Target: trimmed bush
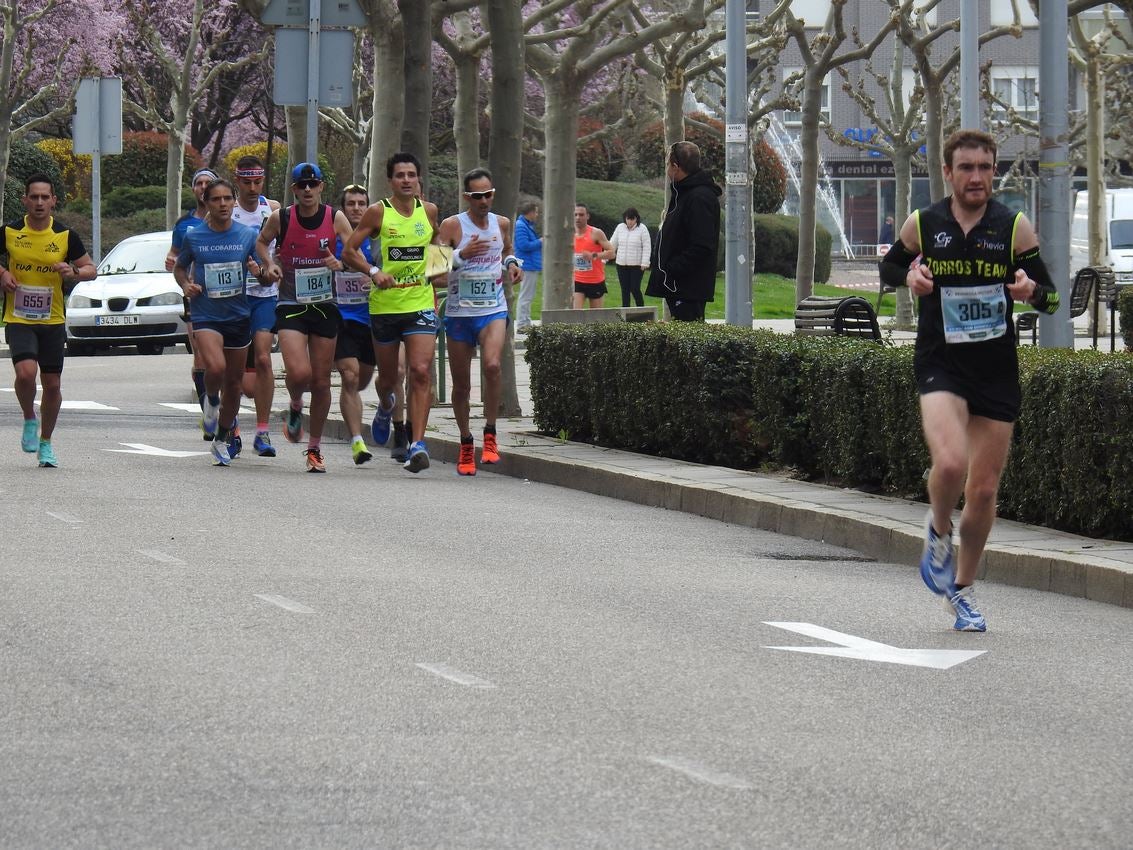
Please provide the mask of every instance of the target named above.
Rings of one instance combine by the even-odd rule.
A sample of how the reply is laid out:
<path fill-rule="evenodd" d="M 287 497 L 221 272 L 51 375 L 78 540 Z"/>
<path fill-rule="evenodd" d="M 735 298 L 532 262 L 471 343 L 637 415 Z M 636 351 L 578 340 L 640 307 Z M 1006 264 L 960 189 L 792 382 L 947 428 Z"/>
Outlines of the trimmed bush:
<path fill-rule="evenodd" d="M 686 117 L 684 125 L 684 139 L 695 143 L 701 150 L 702 166 L 711 174 L 714 181 L 720 186 L 724 185 L 725 165 L 724 126 L 722 122 L 703 113 L 692 113 Z M 637 164 L 643 174 L 653 177 L 663 177 L 668 156 L 663 122 L 657 121 L 644 128 L 637 142 L 636 153 Z"/>
<path fill-rule="evenodd" d="M 913 498 L 924 498 L 924 473 L 930 462 L 923 442 L 911 347 L 887 347 L 856 339 L 799 337 L 716 325 L 632 324 L 547 325 L 531 332 L 526 345 L 536 426 L 545 433 L 621 449 L 745 469 L 767 466 L 792 469 L 803 478 Z M 1027 349 L 1020 350 L 1023 408 L 1000 491 L 1000 516 L 1096 537 L 1133 540 L 1133 452 L 1133 355 Z"/>
<path fill-rule="evenodd" d="M 164 185 L 132 187 L 121 187 L 113 189 L 102 198 L 102 213 L 107 216 L 124 217 L 142 210 L 164 210 L 166 201 L 166 190 Z M 183 186 L 181 194 L 181 209 L 196 208 L 196 198 L 191 189 Z"/>
<path fill-rule="evenodd" d="M 278 139 L 273 142 L 270 175 L 270 180 L 265 182 L 265 195 L 276 200 L 282 200 L 286 184 L 289 180 L 287 141 Z M 248 155 L 256 156 L 266 164 L 268 160 L 267 153 L 267 141 L 234 147 L 224 158 L 225 177 L 234 180 L 236 163 L 242 157 Z"/>
<path fill-rule="evenodd" d="M 167 181 L 167 161 L 168 135 L 156 132 L 125 132 L 122 139 L 123 154 L 103 157 L 101 166 L 102 186 L 104 195 L 114 188 L 165 185 Z M 185 145 L 183 179 L 187 184 L 193 172 L 201 167 L 202 159 L 199 152 L 190 145 Z"/>
<path fill-rule="evenodd" d="M 754 271 L 771 273 L 790 278 L 795 278 L 798 252 L 798 219 L 792 216 L 778 215 L 755 215 L 755 232 Z M 814 281 L 825 282 L 829 280 L 832 266 L 831 250 L 832 246 L 832 235 L 819 223 L 816 227 L 816 239 Z"/>
<path fill-rule="evenodd" d="M 752 152 L 756 172 L 752 176 L 753 214 L 769 214 L 778 212 L 784 204 L 787 194 L 787 171 L 780 157 L 766 141 L 759 139 Z"/>
<path fill-rule="evenodd" d="M 1127 351 L 1133 351 L 1133 286 L 1124 286 L 1119 289 L 1117 305 L 1119 313 L 1119 330 Z"/>
<path fill-rule="evenodd" d="M 596 180 L 578 179 L 576 189 L 576 201 L 587 205 L 590 211 L 590 224 L 604 231 L 607 237 L 611 236 L 615 227 L 622 222 L 622 214 L 626 208 L 633 206 L 638 210 L 654 238 L 665 207 L 665 190 L 645 185 L 622 184 Z"/>

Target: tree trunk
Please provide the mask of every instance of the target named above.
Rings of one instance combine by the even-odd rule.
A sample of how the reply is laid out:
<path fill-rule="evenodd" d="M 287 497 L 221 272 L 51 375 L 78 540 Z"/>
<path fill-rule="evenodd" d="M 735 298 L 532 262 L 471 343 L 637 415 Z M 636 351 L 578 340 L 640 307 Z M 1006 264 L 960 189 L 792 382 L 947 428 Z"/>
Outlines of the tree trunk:
<path fill-rule="evenodd" d="M 184 156 L 187 132 L 189 107 L 187 90 L 182 94 L 175 93 L 172 105 L 172 123 L 168 134 L 167 149 L 167 170 L 166 227 L 171 229 L 181 213 L 181 190 L 184 174 Z"/>
<path fill-rule="evenodd" d="M 453 105 L 454 117 L 453 130 L 457 153 L 458 179 L 470 170 L 480 164 L 479 108 L 480 74 L 481 56 L 462 53 L 452 56 L 456 71 L 456 92 Z"/>
<path fill-rule="evenodd" d="M 1101 73 L 1099 58 L 1096 52 L 1087 53 L 1086 87 L 1087 103 L 1086 109 L 1087 123 L 1086 135 L 1089 251 L 1089 262 L 1091 266 L 1101 265 L 1106 243 L 1104 207 L 1105 201 L 1104 168 L 1104 119 L 1105 83 Z M 1090 320 L 1092 325 L 1094 316 L 1098 316 L 1097 334 L 1102 335 L 1106 330 L 1106 311 L 1090 309 Z M 1090 297 L 1095 301 L 1098 295 L 1096 287 Z"/>
<path fill-rule="evenodd" d="M 514 228 L 521 173 L 524 90 L 524 49 L 521 6 L 511 0 L 488 0 L 487 8 L 492 54 L 492 84 L 490 97 L 491 125 L 489 149 L 489 164 L 496 193 L 493 206 L 499 213 L 512 219 Z M 506 336 L 502 358 L 501 391 L 499 417 L 518 417 L 523 415 L 517 392 L 513 341 L 510 331 Z M 516 294 L 511 284 L 505 284 L 509 312 L 514 322 Z"/>
<path fill-rule="evenodd" d="M 893 160 L 895 183 L 895 201 L 894 216 L 895 226 L 898 231 L 910 213 L 912 178 L 912 158 L 917 148 L 897 147 Z M 912 330 L 914 326 L 912 303 L 912 294 L 908 287 L 897 287 L 895 294 L 896 304 L 895 327 L 900 330 Z"/>
<path fill-rule="evenodd" d="M 11 114 L 7 111 L 0 111 L 0 222 L 6 221 L 4 205 L 4 193 L 2 189 L 6 182 L 7 175 L 10 158 L 11 132 Z"/>
<path fill-rule="evenodd" d="M 664 127 L 666 150 L 667 152 L 675 143 L 684 139 L 684 102 L 686 87 L 686 80 L 683 68 L 676 67 L 667 70 L 664 82 L 665 93 L 664 104 Z"/>
<path fill-rule="evenodd" d="M 542 306 L 544 310 L 570 308 L 573 290 L 573 217 L 575 198 L 578 129 L 579 125 L 579 94 L 569 82 L 560 76 L 560 71 L 544 80 L 545 96 L 544 233 Z"/>
<path fill-rule="evenodd" d="M 370 145 L 369 170 L 367 184 L 372 200 L 382 196 L 387 185 L 386 162 L 391 155 L 400 149 L 405 100 L 404 93 L 404 51 L 403 32 L 400 26 L 376 26 L 380 22 L 373 18 L 370 32 L 374 46 L 372 126 Z"/>
<path fill-rule="evenodd" d="M 814 66 L 806 71 L 802 104 L 802 124 L 800 134 L 801 161 L 800 166 L 800 202 L 798 232 L 798 252 L 796 270 L 796 302 L 800 302 L 812 294 L 815 267 L 819 153 L 819 115 L 821 108 L 821 90 L 824 73 Z"/>
<path fill-rule="evenodd" d="M 401 139 L 401 149 L 415 154 L 423 162 L 422 189 L 426 196 L 428 188 L 429 130 L 431 115 L 432 91 L 432 54 L 431 3 L 426 0 L 397 0 L 404 26 L 404 103 L 408 105 L 404 111 Z M 390 82 L 386 80 L 381 83 L 388 86 Z"/>
<path fill-rule="evenodd" d="M 306 107 L 289 106 L 284 108 L 287 130 L 288 164 L 283 178 L 284 196 L 281 200 L 282 205 L 290 204 L 293 200 L 290 175 L 291 169 L 297 164 L 306 160 L 306 130 L 307 126 Z"/>
<path fill-rule="evenodd" d="M 941 83 L 929 69 L 925 74 L 927 62 L 921 66 L 921 77 L 925 93 L 925 140 L 927 169 L 930 182 L 930 199 L 934 203 L 944 198 L 947 193 L 942 170 L 943 162 L 943 103 Z"/>

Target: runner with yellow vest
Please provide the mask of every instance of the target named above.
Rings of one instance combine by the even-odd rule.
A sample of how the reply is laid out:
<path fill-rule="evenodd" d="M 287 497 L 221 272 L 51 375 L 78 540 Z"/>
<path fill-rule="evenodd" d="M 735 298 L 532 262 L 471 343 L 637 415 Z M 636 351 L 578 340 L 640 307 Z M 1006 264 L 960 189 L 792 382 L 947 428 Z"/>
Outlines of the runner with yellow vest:
<path fill-rule="evenodd" d="M 368 304 L 378 369 L 377 387 L 379 402 L 372 429 L 375 442 L 385 446 L 390 435 L 400 342 L 406 346 L 409 380 L 407 405 L 412 429 L 405 469 L 416 474 L 430 466 L 424 435 L 432 399 L 431 372 L 438 327 L 433 287 L 426 275 L 427 246 L 437 240 L 437 206 L 419 199 L 421 164 L 413 154 L 400 151 L 387 160 L 387 175 L 393 195 L 370 205 L 343 249 L 342 260 L 348 266 L 367 273 L 373 283 Z M 381 246 L 381 269 L 368 263 L 359 249 L 367 239 Z"/>
<path fill-rule="evenodd" d="M 23 200 L 27 215 L 0 227 L 0 254 L 6 255 L 5 267 L 0 267 L 0 290 L 3 294 L 3 322 L 15 374 L 14 390 L 24 415 L 21 447 L 24 452 L 36 453 L 39 467 L 52 468 L 59 466 L 50 442 L 61 405 L 61 384 L 66 338 L 64 319 L 65 290 L 69 291 L 78 281 L 95 279 L 96 269 L 80 239 L 74 232 L 55 222 L 52 215 L 57 200 L 50 176 L 37 172 L 26 179 Z M 40 412 L 43 421 L 37 421 L 34 404 L 37 386 L 37 371 L 42 388 Z"/>

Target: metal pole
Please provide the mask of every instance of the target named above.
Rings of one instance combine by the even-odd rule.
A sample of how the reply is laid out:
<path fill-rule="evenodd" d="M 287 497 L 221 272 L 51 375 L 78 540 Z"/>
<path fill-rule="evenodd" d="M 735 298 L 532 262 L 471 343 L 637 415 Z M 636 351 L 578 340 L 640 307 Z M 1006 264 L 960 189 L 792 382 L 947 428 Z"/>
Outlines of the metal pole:
<path fill-rule="evenodd" d="M 306 161 L 317 164 L 318 137 L 319 67 L 319 37 L 321 26 L 321 0 L 309 0 L 308 45 L 308 79 Z"/>
<path fill-rule="evenodd" d="M 979 22 L 979 0 L 962 0 L 960 13 L 961 29 L 960 93 L 961 97 L 961 127 L 980 130 L 980 103 L 978 86 L 979 78 L 979 53 L 978 36 L 980 31 Z"/>
<path fill-rule="evenodd" d="M 101 152 L 97 148 L 92 154 L 92 193 L 91 197 L 92 207 L 92 258 L 96 266 L 101 262 Z"/>
<path fill-rule="evenodd" d="M 725 317 L 727 324 L 751 328 L 753 321 L 752 294 L 752 265 L 750 240 L 752 195 L 750 181 L 747 118 L 748 108 L 746 38 L 746 0 L 726 0 L 726 172 Z"/>
<path fill-rule="evenodd" d="M 1070 174 L 1069 161 L 1069 118 L 1067 109 L 1069 86 L 1069 64 L 1066 60 L 1068 39 L 1068 15 L 1067 0 L 1044 0 L 1040 9 L 1040 140 L 1038 234 L 1044 260 L 1061 295 L 1061 304 L 1056 315 L 1040 319 L 1039 337 L 1041 346 L 1073 348 L 1073 328 L 1070 316 L 1069 221 Z"/>

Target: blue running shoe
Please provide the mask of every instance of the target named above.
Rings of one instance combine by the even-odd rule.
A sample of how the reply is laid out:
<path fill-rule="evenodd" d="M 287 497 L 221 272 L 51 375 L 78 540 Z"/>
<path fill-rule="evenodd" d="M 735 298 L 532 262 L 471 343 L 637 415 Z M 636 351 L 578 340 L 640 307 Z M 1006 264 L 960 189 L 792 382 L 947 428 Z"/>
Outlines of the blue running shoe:
<path fill-rule="evenodd" d="M 211 442 L 211 454 L 214 460 L 214 465 L 219 466 L 228 466 L 231 462 L 231 457 L 228 451 L 228 447 L 226 442 L 216 438 Z"/>
<path fill-rule="evenodd" d="M 270 442 L 270 438 L 268 432 L 258 432 L 255 437 L 254 442 L 254 449 L 260 457 L 276 457 L 276 451 Z"/>
<path fill-rule="evenodd" d="M 53 450 L 51 443 L 48 441 L 40 440 L 38 444 L 38 453 L 37 458 L 39 467 L 44 468 L 58 468 L 58 462 Z"/>
<path fill-rule="evenodd" d="M 956 592 L 948 598 L 948 605 L 951 611 L 955 614 L 956 618 L 953 628 L 958 631 L 981 632 L 986 632 L 986 620 L 976 606 L 974 596 L 974 586 L 968 586 Z"/>
<path fill-rule="evenodd" d="M 953 546 L 951 532 L 945 536 L 938 535 L 932 525 L 932 511 L 929 510 L 926 520 L 925 542 L 920 562 L 920 572 L 922 579 L 929 590 L 940 596 L 951 597 L 955 592 L 955 570 Z"/>
<path fill-rule="evenodd" d="M 33 453 L 37 451 L 39 443 L 38 430 L 39 423 L 37 419 L 24 420 L 21 441 L 21 448 L 24 453 Z"/>
<path fill-rule="evenodd" d="M 391 393 L 387 396 L 388 408 L 383 407 L 380 400 L 372 422 L 372 436 L 376 445 L 380 447 L 386 445 L 390 437 L 393 410 L 395 403 L 395 395 Z"/>
<path fill-rule="evenodd" d="M 405 463 L 403 468 L 413 473 L 417 473 L 428 468 L 430 464 L 430 460 L 424 440 L 412 443 L 409 448 L 409 454 L 408 459 Z"/>
<path fill-rule="evenodd" d="M 227 445 L 228 451 L 230 458 L 235 459 L 240 453 L 242 449 L 242 440 L 239 429 L 238 421 L 238 417 L 233 419 L 233 425 L 228 438 Z"/>

